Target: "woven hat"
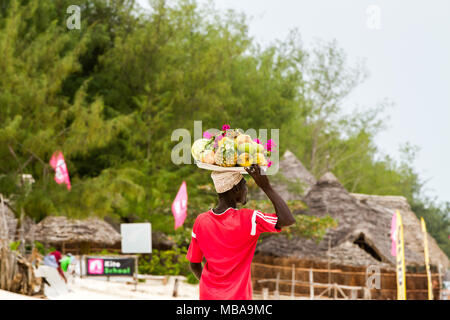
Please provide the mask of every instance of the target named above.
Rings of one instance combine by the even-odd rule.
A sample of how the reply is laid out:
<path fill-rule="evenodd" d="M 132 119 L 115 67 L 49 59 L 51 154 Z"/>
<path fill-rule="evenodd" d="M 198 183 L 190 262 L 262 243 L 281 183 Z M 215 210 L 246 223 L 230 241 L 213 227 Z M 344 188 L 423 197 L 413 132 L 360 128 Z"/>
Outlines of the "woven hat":
<path fill-rule="evenodd" d="M 241 181 L 243 177 L 241 173 L 237 172 L 229 171 L 221 172 L 223 171 L 214 171 L 211 173 L 211 177 L 214 183 L 215 188 L 217 193 L 223 193 L 231 189 Z"/>

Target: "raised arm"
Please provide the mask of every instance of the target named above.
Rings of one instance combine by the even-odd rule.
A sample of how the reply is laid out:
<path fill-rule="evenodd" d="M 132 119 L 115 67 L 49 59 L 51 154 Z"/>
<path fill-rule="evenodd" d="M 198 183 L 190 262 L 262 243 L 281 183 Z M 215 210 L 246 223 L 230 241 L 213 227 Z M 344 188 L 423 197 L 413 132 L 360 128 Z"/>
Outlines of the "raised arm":
<path fill-rule="evenodd" d="M 295 223 L 295 219 L 286 203 L 276 191 L 272 187 L 270 183 L 267 175 L 261 175 L 261 169 L 258 165 L 254 164 L 249 167 L 244 168 L 253 178 L 258 186 L 263 190 L 270 200 L 275 208 L 276 214 L 278 217 L 276 228 L 279 229 L 283 227 L 289 226 Z"/>

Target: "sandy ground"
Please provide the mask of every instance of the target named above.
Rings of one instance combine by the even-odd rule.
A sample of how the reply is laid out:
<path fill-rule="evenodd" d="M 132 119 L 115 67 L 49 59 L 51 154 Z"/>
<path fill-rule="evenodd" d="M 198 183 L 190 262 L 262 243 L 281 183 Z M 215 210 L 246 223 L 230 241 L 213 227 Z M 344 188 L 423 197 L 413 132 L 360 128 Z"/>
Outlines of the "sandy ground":
<path fill-rule="evenodd" d="M 19 294 L 18 294 L 3 290 L 0 289 L 0 300 L 34 300 L 38 299 L 39 300 L 38 298 L 35 298 Z"/>
<path fill-rule="evenodd" d="M 148 279 L 144 282 L 140 282 L 136 285 L 131 282 L 131 278 L 111 278 L 109 282 L 105 279 L 87 278 L 74 278 L 69 279 L 69 293 L 53 299 L 82 300 L 99 300 L 153 300 L 180 299 L 193 300 L 198 299 L 198 285 L 191 285 L 182 280 L 178 282 L 178 297 L 172 297 L 175 281 L 175 277 L 170 277 L 165 285 L 162 279 Z"/>
<path fill-rule="evenodd" d="M 68 276 L 68 285 L 69 289 L 68 293 L 47 297 L 52 300 L 164 300 L 173 299 L 198 300 L 198 285 L 191 285 L 182 280 L 178 282 L 178 297 L 172 297 L 175 281 L 175 277 L 169 277 L 167 282 L 164 284 L 162 279 L 148 279 L 144 282 L 140 282 L 136 285 L 131 282 L 131 278 L 111 278 L 109 282 L 104 278 L 81 278 Z M 0 290 L 0 300 L 20 300 L 39 299 L 31 297 Z"/>
<path fill-rule="evenodd" d="M 162 280 L 153 279 L 137 285 L 130 283 L 130 278 L 115 278 L 108 281 L 106 279 L 94 278 L 84 278 L 74 277 L 69 279 L 69 291 L 66 293 L 48 297 L 49 300 L 170 300 L 174 299 L 193 300 L 198 300 L 198 285 L 192 285 L 182 281 L 179 282 L 177 298 L 172 296 L 175 278 L 171 276 L 165 285 Z M 0 300 L 34 300 L 39 298 L 25 296 L 2 290 L 0 290 Z M 253 300 L 263 300 L 262 294 L 253 294 Z M 279 300 L 291 300 L 290 296 L 280 296 Z M 309 300 L 309 297 L 296 297 L 295 300 Z M 271 300 L 276 299 L 271 293 L 268 298 Z"/>

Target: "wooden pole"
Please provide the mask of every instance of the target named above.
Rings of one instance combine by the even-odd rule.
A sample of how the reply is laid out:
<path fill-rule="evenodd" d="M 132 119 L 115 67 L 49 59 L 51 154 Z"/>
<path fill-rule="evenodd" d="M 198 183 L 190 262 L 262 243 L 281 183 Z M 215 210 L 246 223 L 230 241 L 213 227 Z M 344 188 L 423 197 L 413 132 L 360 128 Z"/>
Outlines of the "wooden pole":
<path fill-rule="evenodd" d="M 309 273 L 310 290 L 310 300 L 314 300 L 314 287 L 313 272 L 312 268 L 310 268 Z"/>
<path fill-rule="evenodd" d="M 179 296 L 178 295 L 178 290 L 179 280 L 176 276 L 175 278 L 174 287 L 172 296 L 175 297 Z"/>
<path fill-rule="evenodd" d="M 134 273 L 137 281 L 138 275 L 138 256 L 135 256 L 135 271 Z"/>
<path fill-rule="evenodd" d="M 328 249 L 327 253 L 328 263 L 328 284 L 332 283 L 331 282 L 331 275 L 330 266 L 330 262 L 331 256 L 330 258 L 331 253 L 330 255 L 331 245 L 331 235 L 328 240 Z M 330 293 L 327 295 L 330 296 Z"/>
<path fill-rule="evenodd" d="M 280 272 L 277 273 L 276 283 L 276 287 L 274 295 L 275 295 L 275 299 L 278 300 L 279 300 L 279 284 L 280 276 Z"/>
<path fill-rule="evenodd" d="M 351 294 L 351 300 L 357 300 L 358 293 L 357 290 L 359 289 L 352 289 L 350 290 Z"/>
<path fill-rule="evenodd" d="M 135 260 L 135 268 L 134 273 L 135 287 L 134 291 L 137 291 L 138 277 L 138 256 L 134 256 Z"/>
<path fill-rule="evenodd" d="M 263 288 L 262 291 L 262 299 L 264 300 L 268 300 L 269 292 L 268 288 Z"/>
<path fill-rule="evenodd" d="M 295 264 L 292 264 L 292 274 L 291 291 L 291 299 L 294 299 L 295 295 L 294 292 L 295 294 Z"/>

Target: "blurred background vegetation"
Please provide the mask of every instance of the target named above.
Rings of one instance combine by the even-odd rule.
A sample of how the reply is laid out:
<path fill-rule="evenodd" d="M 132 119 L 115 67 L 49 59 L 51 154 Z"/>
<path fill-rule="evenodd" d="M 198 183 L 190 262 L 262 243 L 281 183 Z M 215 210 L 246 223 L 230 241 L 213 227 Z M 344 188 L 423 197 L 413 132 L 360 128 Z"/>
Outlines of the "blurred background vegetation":
<path fill-rule="evenodd" d="M 131 0 L 1 0 L 0 9 L 0 192 L 13 200 L 16 213 L 23 211 L 37 222 L 49 215 L 64 215 L 77 218 L 90 216 L 107 217 L 117 222 L 151 221 L 153 230 L 160 230 L 185 243 L 196 215 L 214 206 L 215 197 L 208 172 L 193 165 L 174 165 L 169 155 L 177 142 L 171 141 L 171 132 L 177 128 L 187 128 L 193 136 L 193 120 L 203 120 L 203 129 L 220 127 L 227 122 L 232 128 L 280 128 L 280 155 L 289 148 L 317 178 L 331 170 L 349 191 L 370 194 L 406 196 L 417 216 L 424 216 L 429 231 L 449 256 L 450 204 L 438 202 L 423 195 L 424 182 L 411 165 L 417 151 L 412 145 L 401 146 L 404 157 L 400 162 L 379 154 L 374 139 L 387 121 L 387 104 L 377 104 L 367 111 L 343 114 L 342 107 L 348 94 L 369 76 L 364 65 L 348 65 L 345 53 L 336 42 L 318 42 L 308 51 L 303 46 L 299 31 L 293 30 L 287 37 L 264 49 L 250 37 L 245 16 L 232 11 L 218 15 L 212 3 L 202 6 L 191 0 L 170 1 L 153 0 L 151 12 L 145 12 Z M 188 218 L 183 227 L 174 232 L 171 204 L 183 179 L 187 182 L 189 197 Z M 54 173 L 47 162 L 55 150 L 62 150 L 73 182 L 71 191 L 53 182 Z M 81 30 L 69 30 L 66 25 L 68 7 L 75 4 L 81 6 Z M 33 174 L 35 182 L 31 191 L 23 189 L 17 182 L 18 174 Z M 307 226 L 316 226 L 317 220 L 305 221 Z M 325 224 L 330 227 L 333 223 L 326 219 Z"/>

